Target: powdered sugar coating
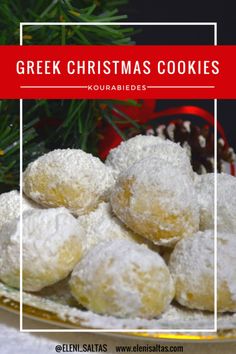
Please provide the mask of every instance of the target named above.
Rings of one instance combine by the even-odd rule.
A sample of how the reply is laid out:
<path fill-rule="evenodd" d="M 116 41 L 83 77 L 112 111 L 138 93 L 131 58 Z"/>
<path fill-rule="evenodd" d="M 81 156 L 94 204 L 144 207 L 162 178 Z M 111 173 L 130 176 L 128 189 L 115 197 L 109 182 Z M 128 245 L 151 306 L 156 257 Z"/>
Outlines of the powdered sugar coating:
<path fill-rule="evenodd" d="M 45 154 L 29 165 L 24 173 L 24 191 L 27 196 L 44 206 L 53 207 L 64 206 L 76 215 L 82 215 L 96 208 L 99 203 L 107 198 L 107 195 L 114 182 L 111 169 L 107 167 L 97 158 L 81 150 L 71 149 L 60 150 L 58 149 Z"/>
<path fill-rule="evenodd" d="M 151 318 L 157 316 L 167 308 L 171 301 L 174 295 L 174 286 L 168 269 L 165 263 L 161 257 L 143 245 L 138 245 L 127 240 L 112 240 L 114 241 L 102 243 L 94 247 L 78 264 L 75 268 L 71 276 L 70 285 L 72 293 L 79 302 L 89 309 L 97 313 L 108 314 L 120 317 L 134 317 L 138 316 L 146 318 Z"/>
<path fill-rule="evenodd" d="M 84 245 L 84 252 L 88 252 L 91 248 L 98 244 L 102 242 L 109 241 L 117 239 L 126 239 L 135 242 L 145 242 L 145 240 L 132 232 L 132 231 L 126 228 L 121 222 L 112 212 L 111 207 L 109 203 L 104 202 L 99 204 L 98 208 L 94 211 L 90 212 L 89 214 L 78 217 L 78 222 L 80 226 L 84 229 L 85 236 L 83 241 Z"/>
<path fill-rule="evenodd" d="M 106 160 L 106 165 L 112 167 L 114 171 L 115 176 L 119 175 L 120 173 L 124 171 L 135 163 L 151 155 L 154 155 L 172 164 L 181 168 L 186 171 L 192 176 L 193 171 L 191 165 L 190 160 L 186 151 L 178 144 L 172 142 L 168 140 L 165 140 L 159 137 L 153 136 L 138 135 L 122 143 L 117 147 L 111 150 Z"/>
<path fill-rule="evenodd" d="M 18 191 L 17 190 L 13 190 L 13 191 L 1 194 L 0 197 L 0 231 L 4 224 L 20 216 L 20 195 Z M 23 196 L 23 211 L 34 208 L 37 208 L 38 206 Z"/>
<path fill-rule="evenodd" d="M 14 190 L 13 191 L 6 193 L 1 194 L 0 197 L 0 231 L 4 224 L 17 217 L 20 213 L 20 200 L 18 191 Z"/>
<path fill-rule="evenodd" d="M 214 307 L 214 233 L 212 229 L 206 231 L 197 233 L 180 241 L 177 245 L 170 257 L 169 267 L 172 275 L 176 283 L 176 300 L 181 304 L 190 308 L 213 311 Z M 218 233 L 217 238 L 218 261 L 217 262 L 218 312 L 236 311 L 236 234 Z"/>
<path fill-rule="evenodd" d="M 236 178 L 227 174 L 217 174 L 217 219 L 218 231 L 233 233 L 236 233 Z M 198 198 L 198 202 L 200 207 L 200 230 L 214 229 L 214 173 L 209 174 L 202 175 L 196 180 L 195 184 Z"/>
<path fill-rule="evenodd" d="M 43 207 L 32 200 L 28 198 L 28 197 L 23 194 L 22 199 L 22 210 L 23 212 L 28 210 L 35 209 L 42 209 Z"/>
<path fill-rule="evenodd" d="M 79 227 L 76 219 L 64 208 L 59 208 L 55 209 L 29 210 L 23 213 L 23 286 L 26 291 L 37 291 L 62 279 L 68 275 L 76 264 L 80 259 L 83 251 L 82 247 L 83 229 Z M 20 224 L 19 219 L 15 219 L 4 225 L 0 233 L 0 278 L 9 285 L 15 287 L 19 287 L 19 272 L 20 244 Z"/>
<path fill-rule="evenodd" d="M 111 194 L 111 204 L 114 212 L 125 224 L 135 232 L 159 245 L 163 245 L 170 246 L 174 244 L 181 238 L 185 236 L 190 235 L 199 230 L 199 210 L 193 184 L 193 181 L 187 172 L 153 155 L 136 163 L 120 175 L 114 189 Z"/>

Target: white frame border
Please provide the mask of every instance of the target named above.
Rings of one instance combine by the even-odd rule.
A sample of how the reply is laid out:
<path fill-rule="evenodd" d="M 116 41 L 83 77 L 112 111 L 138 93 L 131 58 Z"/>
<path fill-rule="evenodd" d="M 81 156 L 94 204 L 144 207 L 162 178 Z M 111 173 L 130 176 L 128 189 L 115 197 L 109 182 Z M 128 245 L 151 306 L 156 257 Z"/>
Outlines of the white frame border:
<path fill-rule="evenodd" d="M 177 329 L 173 330 L 167 329 L 142 329 L 71 329 L 24 329 L 23 326 L 23 269 L 23 249 L 22 245 L 23 225 L 22 215 L 23 209 L 22 205 L 23 193 L 23 99 L 20 99 L 20 200 L 21 198 L 20 205 L 20 332 L 30 333 L 37 332 L 57 332 L 102 333 L 126 333 L 130 332 L 143 333 L 178 333 L 187 332 L 217 333 L 217 221 L 217 144 L 217 99 L 214 99 L 214 153 L 215 157 L 214 170 L 214 329 Z M 132 26 L 178 26 L 176 25 L 185 26 L 214 26 L 214 45 L 217 46 L 217 22 L 89 22 L 85 23 L 71 22 L 20 22 L 20 45 L 23 46 L 23 26 L 62 26 L 107 26 L 111 25 Z"/>

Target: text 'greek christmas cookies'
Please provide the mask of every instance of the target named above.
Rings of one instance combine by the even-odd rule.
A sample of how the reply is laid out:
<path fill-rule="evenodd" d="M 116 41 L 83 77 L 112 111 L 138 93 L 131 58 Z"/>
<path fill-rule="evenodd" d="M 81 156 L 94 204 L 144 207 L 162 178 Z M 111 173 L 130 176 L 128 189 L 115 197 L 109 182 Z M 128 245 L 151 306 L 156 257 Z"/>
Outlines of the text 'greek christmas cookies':
<path fill-rule="evenodd" d="M 100 314 L 105 314 L 120 317 L 133 317 L 152 318 L 161 314 L 168 306 L 172 300 L 174 295 L 174 285 L 168 269 L 162 258 L 156 253 L 150 250 L 145 245 L 138 245 L 132 242 L 125 240 L 114 240 L 114 241 L 102 243 L 93 248 L 79 263 L 74 270 L 71 277 L 70 285 L 72 293 L 79 303 L 88 309 Z"/>
<path fill-rule="evenodd" d="M 199 232 L 189 237 L 185 238 L 179 242 L 170 257 L 169 267 L 176 284 L 176 299 L 179 303 L 192 309 L 196 309 L 214 311 L 214 233 L 211 229 L 203 232 Z M 217 238 L 217 248 L 218 252 L 217 263 L 217 286 L 218 312 L 224 312 L 229 311 L 235 313 L 236 309 L 236 234 L 218 233 Z"/>
<path fill-rule="evenodd" d="M 135 163 L 149 156 L 154 155 L 172 164 L 181 168 L 187 173 L 193 177 L 193 171 L 191 165 L 190 159 L 188 155 L 186 150 L 182 148 L 179 144 L 174 143 L 168 140 L 165 140 L 159 137 L 151 136 L 139 135 L 122 143 L 117 147 L 111 150 L 106 160 L 106 165 L 112 167 L 114 171 L 114 175 L 117 176 Z"/>
<path fill-rule="evenodd" d="M 199 230 L 199 211 L 192 179 L 187 172 L 155 156 L 151 156 L 136 163 L 120 175 L 114 188 L 111 194 L 111 202 L 113 210 L 118 217 L 130 228 L 135 232 L 159 245 L 165 245 L 169 246 L 175 244 L 178 240 Z"/>
<path fill-rule="evenodd" d="M 27 291 L 38 291 L 47 286 L 51 285 L 64 278 L 69 274 L 80 259 L 83 251 L 82 248 L 83 231 L 79 226 L 76 219 L 64 208 L 59 208 L 55 209 L 33 210 L 26 211 L 23 215 L 23 288 Z M 20 267 L 19 263 L 20 255 L 20 223 L 18 219 L 14 219 L 3 227 L 0 233 L 0 279 L 10 286 L 19 288 L 19 281 Z"/>
<path fill-rule="evenodd" d="M 218 231 L 233 233 L 236 233 L 236 178 L 227 174 L 217 174 L 217 223 Z M 214 175 L 213 173 L 207 174 L 197 177 L 196 182 L 196 188 L 200 210 L 200 230 L 214 229 L 214 208 L 215 186 L 215 180 Z"/>
<path fill-rule="evenodd" d="M 27 196 L 46 207 L 58 207 L 63 206 L 67 208 L 76 215 L 81 215 L 95 209 L 100 202 L 106 199 L 109 189 L 113 184 L 113 179 L 111 170 L 107 167 L 97 158 L 80 150 L 72 149 L 56 150 L 42 156 L 28 166 L 24 174 L 24 191 Z"/>

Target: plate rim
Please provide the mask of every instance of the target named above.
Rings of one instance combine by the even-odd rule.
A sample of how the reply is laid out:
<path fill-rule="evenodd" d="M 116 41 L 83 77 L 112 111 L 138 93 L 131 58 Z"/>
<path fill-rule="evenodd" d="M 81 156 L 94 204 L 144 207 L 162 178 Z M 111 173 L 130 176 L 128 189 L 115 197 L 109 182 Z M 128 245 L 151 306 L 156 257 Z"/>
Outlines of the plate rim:
<path fill-rule="evenodd" d="M 191 341 L 204 342 L 225 342 L 236 341 L 236 331 L 232 330 L 221 330 L 216 333 L 207 335 L 193 335 L 185 333 L 160 333 L 136 332 L 102 332 L 96 332 L 96 334 L 109 334 L 113 336 L 131 338 L 154 340 L 159 339 L 159 340 L 178 341 L 193 342 Z M 57 314 L 47 310 L 43 310 L 31 305 L 23 304 L 24 316 L 40 322 L 46 322 L 51 325 L 55 325 L 57 327 L 62 327 L 66 330 L 67 329 L 82 329 L 85 333 L 86 329 L 89 332 L 92 328 L 82 326 L 78 323 L 75 324 L 67 320 L 60 319 Z M 5 296 L 1 295 L 0 298 L 0 308 L 14 313 L 18 315 L 20 314 L 20 303 Z M 38 331 L 40 332 L 40 328 Z"/>

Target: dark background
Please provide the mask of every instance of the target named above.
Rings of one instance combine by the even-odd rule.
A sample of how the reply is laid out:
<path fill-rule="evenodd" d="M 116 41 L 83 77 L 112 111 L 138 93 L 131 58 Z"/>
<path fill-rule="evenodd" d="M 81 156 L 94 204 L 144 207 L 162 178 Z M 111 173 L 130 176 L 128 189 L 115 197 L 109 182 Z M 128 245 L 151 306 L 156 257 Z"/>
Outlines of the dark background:
<path fill-rule="evenodd" d="M 173 1 L 165 0 L 129 0 L 129 2 L 125 9 L 129 16 L 128 21 L 157 22 L 182 22 L 218 22 L 218 44 L 236 44 L 236 0 L 227 0 L 223 1 L 215 0 L 216 1 L 208 0 L 203 1 L 201 0 L 171 0 Z M 198 41 L 204 44 L 204 34 L 199 41 L 199 31 L 193 35 L 189 26 L 187 30 L 183 28 L 178 30 L 179 38 L 181 38 L 183 44 L 197 44 Z M 155 38 L 155 34 L 150 31 L 149 34 L 150 38 Z M 210 44 L 207 40 L 210 37 L 206 35 L 205 44 Z M 137 38 L 141 39 L 143 35 L 139 35 Z M 162 44 L 166 44 L 164 37 Z M 162 39 L 158 38 L 159 43 L 161 43 Z M 173 37 L 173 32 L 171 32 L 171 36 Z M 145 38 L 145 42 L 149 39 Z"/>
<path fill-rule="evenodd" d="M 214 1 L 204 0 L 206 1 L 192 0 L 187 1 L 175 0 L 171 1 L 147 0 L 129 0 L 129 4 L 124 7 L 124 13 L 128 13 L 128 21 L 135 22 L 217 22 L 218 32 L 218 44 L 230 45 L 231 44 L 236 45 L 236 0 Z M 205 26 L 142 26 L 142 30 L 135 35 L 135 40 L 137 44 L 162 44 L 166 45 L 177 44 L 187 45 L 189 44 L 202 45 L 213 44 L 214 36 L 214 32 L 213 27 Z M 230 144 L 236 149 L 236 100 L 218 100 L 218 118 L 225 130 Z M 185 104 L 194 104 L 206 109 L 213 113 L 213 101 L 203 101 L 195 100 L 190 101 L 180 100 L 176 101 L 166 100 L 158 100 L 156 109 L 160 110 L 165 108 L 177 106 Z"/>

